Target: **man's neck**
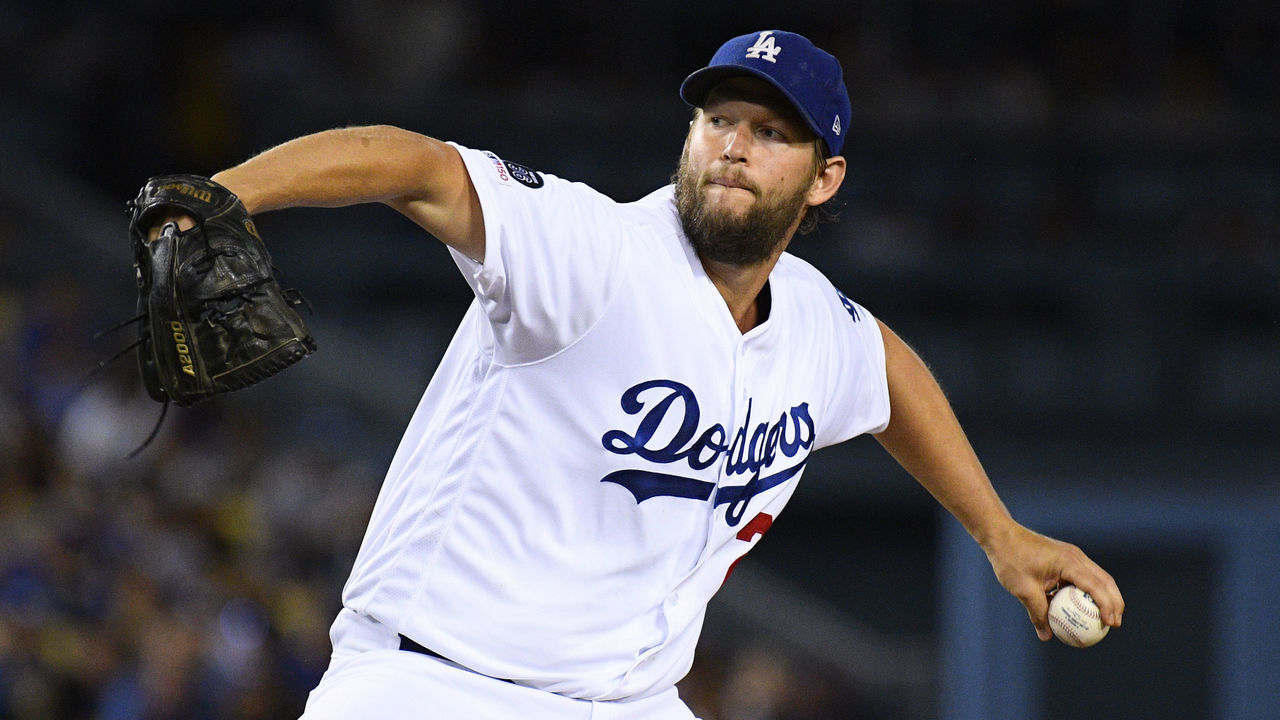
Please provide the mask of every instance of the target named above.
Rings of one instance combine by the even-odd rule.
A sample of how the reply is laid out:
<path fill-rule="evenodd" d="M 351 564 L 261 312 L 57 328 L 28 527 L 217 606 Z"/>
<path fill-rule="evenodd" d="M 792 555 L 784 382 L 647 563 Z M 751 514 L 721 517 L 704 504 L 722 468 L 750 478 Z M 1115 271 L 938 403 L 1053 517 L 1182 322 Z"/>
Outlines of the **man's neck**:
<path fill-rule="evenodd" d="M 768 303 L 762 303 L 761 294 L 781 253 L 780 249 L 774 256 L 758 264 L 746 267 L 701 259 L 703 267 L 724 300 L 740 332 L 745 334 L 768 318 Z"/>

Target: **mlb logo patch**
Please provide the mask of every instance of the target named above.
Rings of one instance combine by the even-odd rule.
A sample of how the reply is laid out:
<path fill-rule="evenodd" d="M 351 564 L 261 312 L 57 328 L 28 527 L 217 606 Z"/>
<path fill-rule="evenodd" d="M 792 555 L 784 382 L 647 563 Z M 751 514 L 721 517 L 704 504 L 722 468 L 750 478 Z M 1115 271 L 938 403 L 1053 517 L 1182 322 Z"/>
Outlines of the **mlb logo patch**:
<path fill-rule="evenodd" d="M 497 156 L 493 153 L 488 151 L 484 151 L 484 155 L 489 159 L 497 174 L 498 181 L 505 184 L 511 183 L 511 178 L 506 168 L 506 164 Z"/>

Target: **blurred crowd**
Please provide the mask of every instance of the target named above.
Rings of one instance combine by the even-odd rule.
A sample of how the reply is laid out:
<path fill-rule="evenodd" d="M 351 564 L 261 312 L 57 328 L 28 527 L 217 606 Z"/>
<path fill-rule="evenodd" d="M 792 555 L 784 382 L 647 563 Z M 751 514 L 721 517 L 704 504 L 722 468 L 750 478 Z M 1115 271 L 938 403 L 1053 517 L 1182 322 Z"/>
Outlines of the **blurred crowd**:
<path fill-rule="evenodd" d="M 672 168 L 687 114 L 673 90 L 728 34 L 779 25 L 806 33 L 844 59 L 856 106 L 844 219 L 824 237 L 796 244 L 816 265 L 860 280 L 860 301 L 887 306 L 931 348 L 958 406 L 992 402 L 1033 432 L 1075 411 L 1092 424 L 1111 412 L 1117 428 L 1158 428 L 1179 417 L 1192 433 L 1243 418 L 1259 438 L 1275 431 L 1280 290 L 1280 8 L 1266 2 L 866 2 L 833 17 L 828 3 L 741 3 L 730 27 L 720 5 L 415 0 L 237 1 L 193 7 L 151 0 L 49 2 L 10 0 L 0 10 L 0 107 L 0 200 L 0 718 L 138 720 L 294 718 L 328 661 L 327 630 L 388 458 L 349 440 L 362 420 L 332 406 L 322 429 L 280 412 L 257 390 L 168 416 L 153 444 L 127 460 L 156 422 L 160 407 L 142 394 L 130 355 L 84 383 L 96 362 L 127 343 L 131 329 L 94 341 L 94 333 L 129 315 L 129 277 L 47 229 L 53 212 L 12 189 L 28 181 L 16 159 L 41 165 L 109 204 L 123 203 L 149 175 L 173 171 L 210 173 L 296 134 L 342 124 L 388 122 L 482 146 L 629 199 L 662 182 Z M 898 715 L 832 669 L 752 643 L 717 641 L 701 654 L 682 690 L 705 720 L 817 720 Z M 430 306 L 441 291 L 404 275 L 418 269 L 359 261 L 368 245 L 325 238 L 324 261 L 347 270 L 353 308 L 395 290 L 397 304 Z M 126 264 L 121 225 L 91 230 L 115 238 Z M 1017 328 L 1006 336 L 988 330 L 994 322 Z"/>
<path fill-rule="evenodd" d="M 14 307 L 15 297 L 0 296 L 3 360 L 0 364 L 0 453 L 0 664 L 0 718 L 95 720 L 294 717 L 328 661 L 327 627 L 377 489 L 378 471 L 360 458 L 344 458 L 294 428 L 273 430 L 266 414 L 217 402 L 200 411 L 171 411 L 155 440 L 132 460 L 125 456 L 143 442 L 161 411 L 141 390 L 132 354 L 87 384 L 97 314 L 86 315 L 85 287 L 52 285 L 30 296 L 30 307 Z"/>

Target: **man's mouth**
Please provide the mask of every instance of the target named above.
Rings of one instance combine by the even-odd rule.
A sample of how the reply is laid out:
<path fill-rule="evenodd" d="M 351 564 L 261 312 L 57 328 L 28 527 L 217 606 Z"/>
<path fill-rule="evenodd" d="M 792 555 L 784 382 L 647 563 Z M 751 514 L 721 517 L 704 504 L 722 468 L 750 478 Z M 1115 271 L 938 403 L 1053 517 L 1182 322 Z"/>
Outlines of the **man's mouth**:
<path fill-rule="evenodd" d="M 707 184 L 717 185 L 728 188 L 732 188 L 745 190 L 754 194 L 756 192 L 753 186 L 743 180 L 730 176 L 721 176 L 710 180 Z"/>

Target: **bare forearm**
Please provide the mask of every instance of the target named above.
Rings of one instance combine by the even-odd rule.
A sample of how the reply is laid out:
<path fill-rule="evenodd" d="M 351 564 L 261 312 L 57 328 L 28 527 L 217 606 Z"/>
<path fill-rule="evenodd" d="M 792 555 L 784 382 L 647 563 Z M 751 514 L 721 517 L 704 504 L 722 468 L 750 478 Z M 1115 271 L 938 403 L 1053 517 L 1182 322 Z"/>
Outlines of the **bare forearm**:
<path fill-rule="evenodd" d="M 1125 603 L 1113 578 L 1077 547 L 1034 532 L 1015 522 L 997 495 L 943 393 L 923 361 L 890 330 L 881 324 L 885 347 L 891 410 L 890 424 L 876 438 L 967 530 L 984 550 L 1000 583 L 1024 604 L 1041 640 L 1053 637 L 1047 621 L 1047 593 L 1064 581 L 1079 585 L 1095 598 L 1108 625 L 1120 625 Z"/>
<path fill-rule="evenodd" d="M 393 202 L 400 198 L 428 194 L 433 170 L 445 164 L 443 145 L 419 134 L 387 126 L 373 126 L 329 130 L 300 137 L 266 151 L 234 167 L 214 175 L 212 179 L 235 191 L 251 214 L 291 207 L 336 207 L 369 202 Z"/>
<path fill-rule="evenodd" d="M 412 132 L 385 125 L 330 130 L 293 139 L 212 177 L 238 195 L 251 214 L 292 207 L 335 207 L 374 202 L 388 204 L 442 241 L 476 260 L 484 258 L 484 228 L 480 202 L 458 151 L 446 143 Z"/>

